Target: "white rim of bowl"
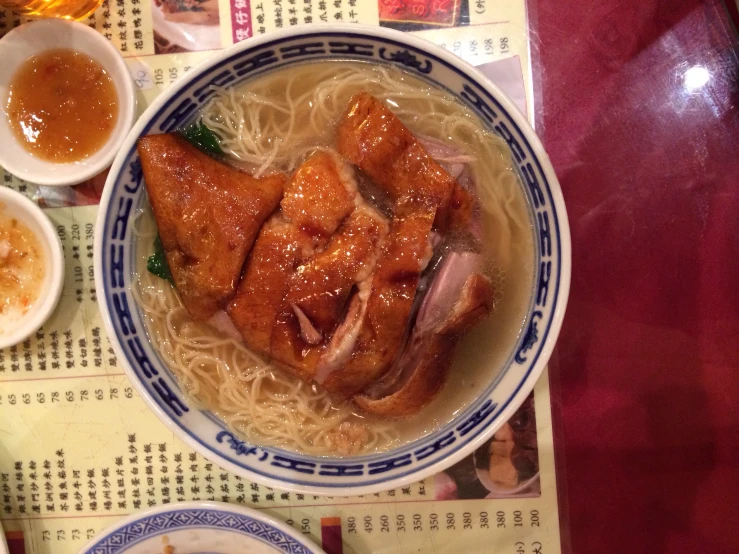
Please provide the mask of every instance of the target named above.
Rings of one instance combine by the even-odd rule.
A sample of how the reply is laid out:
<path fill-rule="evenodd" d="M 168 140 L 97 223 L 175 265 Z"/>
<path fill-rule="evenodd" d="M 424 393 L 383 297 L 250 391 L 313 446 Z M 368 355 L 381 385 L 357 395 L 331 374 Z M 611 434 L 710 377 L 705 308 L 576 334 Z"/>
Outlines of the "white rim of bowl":
<path fill-rule="evenodd" d="M 123 88 L 118 95 L 125 100 L 125 105 L 119 106 L 119 122 L 123 127 L 117 139 L 113 140 L 114 129 L 110 137 L 97 152 L 104 149 L 109 149 L 108 153 L 93 165 L 78 165 L 79 171 L 65 179 L 55 178 L 53 170 L 41 175 L 28 178 L 20 175 L 24 170 L 16 164 L 23 161 L 3 157 L 4 149 L 0 149 L 0 166 L 19 178 L 35 185 L 58 186 L 69 186 L 81 183 L 99 174 L 111 165 L 120 150 L 136 120 L 136 92 L 130 72 L 124 58 L 111 42 L 98 32 L 79 22 L 62 19 L 47 19 L 26 23 L 13 29 L 0 40 L 0 59 L 2 59 L 2 49 L 12 40 L 23 33 L 31 33 L 44 32 L 44 28 L 53 27 L 67 27 L 70 34 L 85 34 L 113 55 L 113 67 L 105 67 L 106 70 L 111 70 L 120 75 Z M 0 117 L 5 117 L 4 108 L 0 105 Z M 53 165 L 66 166 L 71 164 L 56 164 L 48 162 Z M 91 56 L 96 62 L 101 63 L 95 56 Z"/>
<path fill-rule="evenodd" d="M 48 292 L 42 300 L 35 314 L 26 322 L 12 333 L 0 337 L 0 350 L 17 344 L 23 341 L 40 328 L 49 318 L 55 309 L 61 297 L 65 274 L 65 264 L 62 244 L 55 228 L 51 221 L 39 206 L 21 193 L 7 187 L 1 187 L 0 192 L 0 201 L 8 197 L 13 199 L 41 228 L 43 235 L 38 237 L 39 241 L 43 242 L 49 246 L 50 254 L 47 271 L 51 272 L 51 281 Z"/>
<path fill-rule="evenodd" d="M 126 144 L 135 142 L 151 116 L 160 110 L 176 93 L 198 77 L 202 70 L 234 55 L 237 51 L 257 47 L 265 43 L 293 36 L 327 33 L 367 34 L 398 41 L 428 52 L 452 65 L 460 67 L 496 98 L 525 134 L 550 185 L 555 212 L 563 217 L 559 220 L 562 259 L 559 303 L 553 315 L 549 333 L 540 351 L 539 360 L 526 381 L 485 431 L 456 452 L 414 473 L 365 486 L 354 486 L 343 489 L 291 483 L 258 474 L 228 461 L 212 450 L 205 448 L 182 429 L 154 402 L 133 369 L 128 365 L 111 319 L 108 306 L 101 312 L 106 332 L 127 374 L 140 396 L 163 424 L 191 448 L 228 471 L 274 488 L 298 493 L 331 496 L 351 496 L 377 493 L 410 484 L 440 472 L 469 455 L 492 436 L 515 412 L 532 390 L 549 361 L 562 325 L 569 294 L 571 278 L 571 247 L 569 223 L 559 181 L 541 142 L 528 121 L 508 96 L 478 70 L 454 54 L 424 39 L 391 29 L 363 24 L 316 24 L 308 26 L 298 26 L 247 39 L 212 55 L 199 63 L 155 99 L 140 117 L 127 137 Z M 94 267 L 96 290 L 105 291 L 102 275 L 102 237 L 104 233 L 105 211 L 100 208 L 95 227 Z M 109 204 L 116 175 L 120 172 L 130 147 L 121 150 L 114 162 L 104 188 L 100 206 Z M 105 295 L 101 295 L 100 302 L 105 303 Z"/>
<path fill-rule="evenodd" d="M 113 524 L 107 527 L 98 535 L 92 539 L 80 549 L 79 554 L 85 554 L 94 546 L 120 529 L 138 521 L 163 512 L 186 510 L 209 510 L 229 512 L 241 515 L 265 522 L 287 535 L 303 546 L 317 554 L 324 552 L 321 547 L 282 521 L 262 511 L 235 504 L 212 501 L 186 501 L 167 504 L 136 512 L 120 519 Z"/>

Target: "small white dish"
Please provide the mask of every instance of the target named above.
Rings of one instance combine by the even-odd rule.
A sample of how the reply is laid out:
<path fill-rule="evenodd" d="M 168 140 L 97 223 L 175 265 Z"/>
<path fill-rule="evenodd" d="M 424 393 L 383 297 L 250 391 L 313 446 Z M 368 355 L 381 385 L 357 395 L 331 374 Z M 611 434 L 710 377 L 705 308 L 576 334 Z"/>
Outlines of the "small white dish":
<path fill-rule="evenodd" d="M 0 187 L 0 217 L 12 216 L 26 226 L 37 238 L 43 251 L 45 270 L 44 276 L 38 296 L 27 312 L 15 323 L 14 330 L 8 333 L 0 334 L 0 350 L 19 343 L 38 330 L 47 320 L 54 310 L 61 296 L 64 279 L 64 258 L 62 246 L 56 230 L 51 221 L 35 203 L 21 194 L 7 187 Z"/>
<path fill-rule="evenodd" d="M 13 30 L 0 40 L 0 138 L 0 165 L 21 179 L 40 185 L 71 185 L 80 183 L 98 174 L 111 164 L 134 122 L 136 104 L 135 91 L 130 73 L 121 55 L 107 39 L 87 26 L 73 21 L 50 19 L 25 24 Z M 107 141 L 97 152 L 85 159 L 70 163 L 56 163 L 40 159 L 29 152 L 17 141 L 8 123 L 6 108 L 10 84 L 20 66 L 28 59 L 45 51 L 59 48 L 73 49 L 88 55 L 102 66 L 112 79 L 117 92 L 119 112 L 117 124 Z"/>
<path fill-rule="evenodd" d="M 80 550 L 79 554 L 158 554 L 165 551 L 165 546 L 171 546 L 175 554 L 195 552 L 213 554 L 249 553 L 266 554 L 285 552 L 297 554 L 320 554 L 324 552 L 302 535 L 285 524 L 259 511 L 229 504 L 213 502 L 183 502 L 175 504 L 167 504 L 150 510 L 139 512 L 121 520 L 103 532 Z"/>

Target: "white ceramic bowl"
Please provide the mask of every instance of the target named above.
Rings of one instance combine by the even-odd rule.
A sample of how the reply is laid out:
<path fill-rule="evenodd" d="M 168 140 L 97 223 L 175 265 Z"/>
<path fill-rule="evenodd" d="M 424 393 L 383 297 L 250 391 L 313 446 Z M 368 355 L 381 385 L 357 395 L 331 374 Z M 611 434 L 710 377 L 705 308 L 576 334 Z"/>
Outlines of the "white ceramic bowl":
<path fill-rule="evenodd" d="M 62 246 L 54 225 L 39 207 L 32 201 L 23 195 L 7 187 L 0 187 L 0 217 L 13 217 L 25 225 L 37 238 L 42 247 L 45 264 L 45 275 L 36 301 L 15 325 L 15 329 L 11 332 L 0 335 L 0 349 L 6 348 L 22 341 L 39 329 L 54 311 L 62 293 L 64 278 L 64 259 Z"/>
<path fill-rule="evenodd" d="M 136 97 L 131 75 L 121 55 L 107 39 L 87 26 L 73 21 L 50 19 L 28 23 L 14 29 L 0 40 L 0 147 L 0 166 L 21 179 L 32 183 L 44 185 L 74 185 L 93 177 L 108 167 L 119 150 L 135 119 Z M 18 142 L 9 126 L 6 111 L 9 88 L 13 78 L 20 66 L 31 57 L 48 50 L 58 48 L 73 49 L 88 55 L 100 64 L 113 80 L 118 96 L 119 113 L 116 126 L 105 144 L 95 153 L 84 160 L 63 164 L 46 161 L 32 155 Z"/>
<path fill-rule="evenodd" d="M 176 434 L 206 458 L 239 475 L 278 488 L 313 494 L 347 495 L 367 494 L 405 485 L 441 471 L 471 453 L 507 421 L 526 398 L 548 362 L 563 319 L 570 283 L 570 239 L 566 212 L 556 176 L 537 136 L 515 105 L 482 74 L 456 56 L 424 40 L 390 29 L 358 25 L 299 26 L 244 41 L 206 59 L 159 96 L 136 123 L 110 170 L 99 209 L 95 235 L 95 280 L 106 330 L 124 369 L 154 413 Z M 193 122 L 198 110 L 214 95 L 211 85 L 232 86 L 247 82 L 270 71 L 302 63 L 329 59 L 370 61 L 401 68 L 446 90 L 475 112 L 489 129 L 505 137 L 515 150 L 514 166 L 520 176 L 535 240 L 533 265 L 535 272 L 524 331 L 503 364 L 489 366 L 490 381 L 477 397 L 437 430 L 386 452 L 337 458 L 313 456 L 277 448 L 249 445 L 235 436 L 213 414 L 190 407 L 170 371 L 149 340 L 143 315 L 130 290 L 136 278 L 137 244 L 130 221 L 136 210 L 146 206 L 147 200 L 135 142 L 143 135 L 171 132 Z"/>

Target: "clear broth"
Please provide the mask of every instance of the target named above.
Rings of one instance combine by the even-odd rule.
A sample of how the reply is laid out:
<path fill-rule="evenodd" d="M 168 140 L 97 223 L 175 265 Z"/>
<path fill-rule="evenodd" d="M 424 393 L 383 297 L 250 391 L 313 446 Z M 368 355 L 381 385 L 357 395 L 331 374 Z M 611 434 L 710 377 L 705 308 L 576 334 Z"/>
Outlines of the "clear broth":
<path fill-rule="evenodd" d="M 522 330 L 531 299 L 534 271 L 534 244 L 529 210 L 518 178 L 511 168 L 509 151 L 504 143 L 496 138 L 500 151 L 500 164 L 506 167 L 494 183 L 479 183 L 483 205 L 496 196 L 486 188 L 504 185 L 512 190 L 507 209 L 521 224 L 511 227 L 511 236 L 504 253 L 501 249 L 501 223 L 486 214 L 483 232 L 487 269 L 496 289 L 494 313 L 464 337 L 457 348 L 453 365 L 448 375 L 446 384 L 436 398 L 418 414 L 395 425 L 395 439 L 371 447 L 368 451 L 380 451 L 418 439 L 450 421 L 492 383 L 510 356 Z M 289 89 L 293 98 L 305 99 L 295 104 L 293 128 L 299 130 L 312 126 L 310 110 L 318 101 L 329 107 L 322 131 L 311 135 L 308 131 L 304 140 L 296 136 L 291 149 L 274 157 L 274 161 L 264 172 L 292 170 L 312 148 L 333 146 L 335 125 L 352 95 L 364 90 L 384 99 L 412 132 L 433 137 L 451 144 L 460 144 L 460 133 L 429 126 L 427 114 L 434 105 L 423 96 L 432 91 L 438 95 L 439 91 L 427 83 L 396 69 L 383 69 L 394 79 L 415 90 L 415 95 L 409 94 L 403 98 L 383 98 L 382 74 L 378 80 L 359 84 L 336 84 L 337 93 L 324 98 L 311 98 L 311 91 L 349 71 L 367 73 L 368 78 L 375 79 L 381 67 L 366 63 L 320 62 L 274 72 L 239 87 L 236 91 L 256 94 L 278 104 Z M 289 123 L 290 115 L 267 107 L 255 117 L 261 129 L 283 130 Z M 259 167 L 259 156 L 250 157 L 249 152 L 236 151 L 230 162 L 253 171 Z M 477 117 L 453 98 L 451 110 L 463 120 L 482 128 Z M 144 270 L 144 261 L 151 248 L 151 238 L 148 236 L 139 243 L 140 272 Z M 373 426 L 387 426 L 388 422 L 376 420 L 358 412 L 350 420 Z M 218 110 L 212 105 L 205 109 L 204 121 L 210 126 L 219 121 Z M 260 138 L 267 150 L 277 143 L 268 133 Z M 217 406 L 205 405 L 228 422 L 228 417 Z M 143 216 L 142 226 L 152 229 L 152 215 Z M 157 324 L 149 320 L 151 333 L 158 333 Z M 233 148 L 235 141 L 223 141 L 221 147 Z M 468 142 L 465 149 L 474 154 L 475 147 Z M 246 437 L 254 443 L 270 443 L 251 437 Z M 219 120 L 226 127 L 225 116 Z"/>

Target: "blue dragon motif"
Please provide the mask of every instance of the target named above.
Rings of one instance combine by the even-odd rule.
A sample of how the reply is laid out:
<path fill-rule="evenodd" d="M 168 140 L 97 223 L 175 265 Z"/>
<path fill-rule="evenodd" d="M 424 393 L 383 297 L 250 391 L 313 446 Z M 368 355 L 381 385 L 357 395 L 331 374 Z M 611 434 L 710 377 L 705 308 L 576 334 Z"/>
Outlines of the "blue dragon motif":
<path fill-rule="evenodd" d="M 269 455 L 268 452 L 264 451 L 256 446 L 252 446 L 245 442 L 238 439 L 231 433 L 227 431 L 220 431 L 216 437 L 216 441 L 219 443 L 228 442 L 233 450 L 239 455 L 243 455 L 247 456 L 252 455 L 258 455 L 260 449 L 262 452 L 258 460 L 262 461 L 266 460 Z"/>
<path fill-rule="evenodd" d="M 413 54 L 407 49 L 401 51 L 401 50 L 386 55 L 387 50 L 384 46 L 379 49 L 379 54 L 382 59 L 388 61 L 393 61 L 415 69 L 421 73 L 428 74 L 432 71 L 432 63 L 427 59 L 422 62 L 418 60 L 415 54 Z"/>
<path fill-rule="evenodd" d="M 515 357 L 515 361 L 520 364 L 526 363 L 527 358 L 524 354 L 531 349 L 538 341 L 539 336 L 538 329 L 538 322 L 537 320 L 542 318 L 543 314 L 540 310 L 536 310 L 532 315 L 528 328 L 522 342 L 521 346 L 517 352 Z"/>

